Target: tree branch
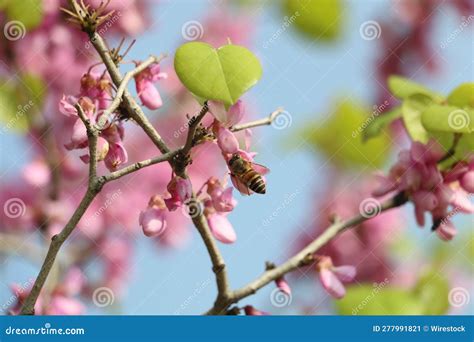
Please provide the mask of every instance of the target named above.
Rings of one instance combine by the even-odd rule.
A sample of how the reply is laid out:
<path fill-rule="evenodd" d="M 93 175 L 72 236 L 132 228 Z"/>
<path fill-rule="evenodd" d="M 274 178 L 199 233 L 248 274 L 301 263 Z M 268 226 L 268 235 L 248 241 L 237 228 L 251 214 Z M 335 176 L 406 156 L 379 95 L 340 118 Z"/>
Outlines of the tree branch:
<path fill-rule="evenodd" d="M 235 132 L 243 130 L 250 128 L 267 125 L 269 125 L 284 111 L 283 108 L 279 108 L 274 111 L 266 118 L 260 119 L 246 123 L 245 123 L 238 125 L 233 126 L 231 129 L 232 132 Z"/>
<path fill-rule="evenodd" d="M 326 229 L 323 233 L 295 255 L 279 266 L 267 270 L 260 276 L 240 289 L 236 290 L 231 293 L 227 302 L 220 305 L 215 305 L 205 314 L 210 315 L 225 314 L 228 307 L 232 304 L 255 293 L 261 288 L 290 272 L 295 270 L 300 267 L 308 264 L 308 260 L 312 260 L 312 256 L 323 246 L 336 236 L 348 228 L 356 226 L 370 219 L 366 216 L 360 214 L 348 220 L 340 222 L 336 222 Z M 387 210 L 398 207 L 406 203 L 408 199 L 404 193 L 400 193 L 392 198 L 381 204 L 379 214 Z"/>
<path fill-rule="evenodd" d="M 166 153 L 170 151 L 169 149 L 159 134 L 151 124 L 143 111 L 126 88 L 124 88 L 122 97 L 123 103 L 123 107 L 127 112 L 128 115 L 140 126 L 153 142 L 158 149 L 163 153 Z M 98 53 L 105 65 L 111 77 L 112 81 L 119 89 L 123 80 L 122 75 L 114 61 L 102 37 L 96 32 L 90 33 L 90 41 Z"/>
<path fill-rule="evenodd" d="M 138 162 L 128 166 L 116 171 L 112 172 L 107 175 L 100 177 L 104 183 L 107 183 L 139 170 L 146 167 L 157 164 L 162 162 L 169 161 L 179 152 L 179 149 L 164 154 L 157 157 L 152 158 Z"/>
<path fill-rule="evenodd" d="M 127 88 L 128 84 L 132 78 L 144 70 L 149 66 L 156 63 L 161 63 L 159 62 L 167 56 L 163 54 L 157 57 L 153 55 L 149 57 L 135 68 L 125 74 L 116 92 L 114 99 L 108 108 L 104 111 L 97 124 L 96 128 L 100 130 L 103 129 L 106 123 L 113 112 L 117 110 L 121 103 L 122 99 L 124 93 Z"/>

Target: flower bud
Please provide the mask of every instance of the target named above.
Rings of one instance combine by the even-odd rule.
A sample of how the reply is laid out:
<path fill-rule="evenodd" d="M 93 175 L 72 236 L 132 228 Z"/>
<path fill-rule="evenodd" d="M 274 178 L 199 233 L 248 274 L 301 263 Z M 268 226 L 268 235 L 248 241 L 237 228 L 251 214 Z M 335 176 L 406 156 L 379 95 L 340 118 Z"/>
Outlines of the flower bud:
<path fill-rule="evenodd" d="M 166 206 L 164 200 L 159 196 L 153 196 L 148 206 L 145 210 L 140 213 L 139 219 L 139 223 L 142 227 L 143 231 L 146 236 L 151 237 L 157 236 L 163 233 L 167 226 L 166 219 Z"/>

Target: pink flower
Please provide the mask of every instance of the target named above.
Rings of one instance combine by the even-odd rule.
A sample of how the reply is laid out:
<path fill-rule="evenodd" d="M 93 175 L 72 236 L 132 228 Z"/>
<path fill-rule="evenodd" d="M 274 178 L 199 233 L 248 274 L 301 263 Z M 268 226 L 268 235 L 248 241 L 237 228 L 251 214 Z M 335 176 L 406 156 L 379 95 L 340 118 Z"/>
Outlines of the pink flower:
<path fill-rule="evenodd" d="M 88 73 L 83 75 L 81 79 L 80 96 L 85 96 L 97 101 L 98 105 L 98 109 L 106 109 L 108 105 L 111 100 L 112 88 L 112 84 L 107 75 L 102 73 Z"/>
<path fill-rule="evenodd" d="M 244 311 L 246 315 L 253 316 L 259 316 L 270 315 L 269 313 L 262 311 L 259 310 L 253 307 L 253 306 L 248 305 L 244 307 Z"/>
<path fill-rule="evenodd" d="M 229 212 L 233 210 L 237 203 L 237 202 L 233 197 L 233 188 L 230 187 L 225 189 L 222 184 L 217 178 L 211 177 L 207 183 L 207 192 L 211 198 L 212 204 L 215 210 L 219 212 Z"/>
<path fill-rule="evenodd" d="M 236 242 L 237 237 L 232 225 L 224 213 L 210 213 L 206 215 L 206 216 L 211 232 L 216 239 L 224 243 L 229 244 Z"/>
<path fill-rule="evenodd" d="M 208 101 L 209 111 L 222 126 L 227 127 L 231 127 L 237 124 L 241 120 L 243 116 L 245 111 L 244 106 L 241 100 L 239 100 L 227 110 L 222 102 L 213 101 Z"/>
<path fill-rule="evenodd" d="M 69 96 L 63 95 L 61 100 L 60 100 L 58 109 L 63 115 L 74 117 L 72 116 L 77 116 L 77 111 L 75 107 L 74 106 L 77 102 L 77 98 L 73 96 Z"/>
<path fill-rule="evenodd" d="M 180 207 L 191 198 L 192 194 L 192 185 L 189 179 L 186 179 L 175 175 L 167 185 L 167 189 L 171 196 L 170 198 L 165 199 L 166 205 L 170 211 L 173 211 Z"/>
<path fill-rule="evenodd" d="M 474 193 L 474 170 L 472 170 L 467 172 L 462 176 L 462 177 L 460 181 L 461 186 L 468 192 L 470 193 Z"/>
<path fill-rule="evenodd" d="M 160 94 L 153 84 L 159 80 L 167 78 L 167 74 L 160 72 L 160 68 L 159 64 L 153 64 L 137 75 L 135 77 L 136 90 L 139 97 L 143 104 L 148 108 L 153 110 L 158 108 L 162 106 L 162 100 Z M 136 63 L 137 65 L 140 63 Z"/>
<path fill-rule="evenodd" d="M 164 201 L 161 196 L 155 195 L 150 200 L 148 207 L 144 211 L 140 212 L 139 219 L 139 223 L 142 227 L 144 234 L 149 237 L 154 237 L 159 235 L 163 233 L 167 226 L 166 217 L 167 209 Z"/>
<path fill-rule="evenodd" d="M 217 137 L 217 143 L 223 154 L 232 154 L 237 152 L 239 148 L 239 144 L 237 139 L 233 133 L 228 129 L 216 123 L 214 126 L 214 130 Z"/>
<path fill-rule="evenodd" d="M 25 166 L 22 171 L 22 175 L 25 180 L 30 184 L 37 187 L 41 187 L 46 185 L 50 181 L 51 177 L 51 173 L 49 168 L 45 161 L 41 159 L 33 161 Z"/>
<path fill-rule="evenodd" d="M 128 156 L 127 152 L 122 143 L 110 143 L 108 152 L 104 160 L 106 166 L 109 170 L 113 171 L 117 169 L 120 165 L 127 162 L 128 160 Z"/>
<path fill-rule="evenodd" d="M 341 282 L 351 282 L 355 277 L 356 273 L 356 269 L 352 266 L 346 265 L 335 267 L 332 262 L 331 258 L 326 256 L 322 256 L 316 266 L 319 273 L 319 277 L 322 284 L 325 290 L 332 296 L 337 299 L 343 298 L 346 292 L 344 286 Z"/>
<path fill-rule="evenodd" d="M 452 240 L 457 233 L 457 231 L 453 224 L 448 220 L 444 220 L 446 221 L 441 222 L 439 226 L 435 230 L 439 238 L 445 241 L 449 241 Z"/>
<path fill-rule="evenodd" d="M 283 277 L 280 278 L 276 279 L 275 282 L 278 289 L 284 293 L 289 296 L 291 296 L 291 289 L 289 285 Z"/>
<path fill-rule="evenodd" d="M 439 170 L 438 163 L 445 153 L 439 144 L 432 139 L 425 145 L 415 141 L 409 150 L 401 151 L 399 155 L 399 160 L 391 169 L 388 177 L 378 177 L 381 181 L 380 187 L 373 194 L 379 196 L 396 190 L 408 194 L 415 206 L 415 216 L 419 226 L 425 226 L 425 213 L 430 212 L 432 217 L 434 229 L 438 229 L 439 222 L 446 220 L 449 207 L 457 208 L 459 212 L 470 213 L 474 212 L 474 206 L 470 201 L 467 193 L 461 188 L 470 189 L 473 175 L 469 174 L 471 166 L 467 166 L 465 162 L 460 162 L 450 170 L 443 173 Z M 438 235 L 444 240 L 449 240 L 456 234 L 450 225 L 444 225 Z"/>

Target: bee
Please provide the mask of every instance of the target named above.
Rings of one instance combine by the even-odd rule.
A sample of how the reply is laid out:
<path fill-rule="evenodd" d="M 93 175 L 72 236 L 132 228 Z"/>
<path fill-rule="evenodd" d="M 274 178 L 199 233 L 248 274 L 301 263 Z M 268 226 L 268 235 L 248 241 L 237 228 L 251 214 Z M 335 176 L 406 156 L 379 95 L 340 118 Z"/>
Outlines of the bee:
<path fill-rule="evenodd" d="M 253 163 L 244 159 L 239 153 L 234 153 L 228 163 L 229 169 L 231 173 L 231 177 L 236 184 L 240 185 L 243 190 L 246 190 L 246 194 L 250 195 L 250 190 L 256 193 L 261 194 L 266 194 L 266 185 L 262 175 L 268 172 L 267 168 L 261 165 Z M 237 186 L 236 187 L 243 193 L 241 189 Z M 259 173 L 256 169 L 260 169 Z"/>

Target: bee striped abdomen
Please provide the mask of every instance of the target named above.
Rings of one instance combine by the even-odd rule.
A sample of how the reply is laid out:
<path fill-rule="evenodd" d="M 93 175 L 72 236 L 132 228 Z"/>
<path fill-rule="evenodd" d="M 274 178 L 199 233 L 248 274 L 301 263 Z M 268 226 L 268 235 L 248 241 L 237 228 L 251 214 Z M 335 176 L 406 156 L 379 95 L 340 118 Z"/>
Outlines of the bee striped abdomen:
<path fill-rule="evenodd" d="M 242 175 L 242 179 L 248 187 L 248 188 L 256 193 L 261 194 L 265 194 L 266 190 L 266 186 L 264 181 L 261 175 L 254 170 L 252 169 L 247 171 Z"/>

